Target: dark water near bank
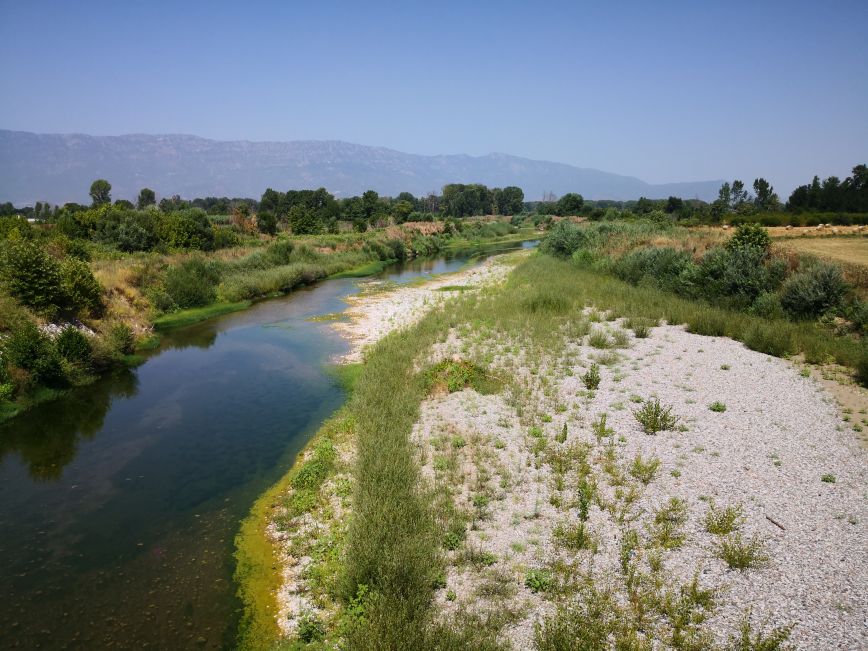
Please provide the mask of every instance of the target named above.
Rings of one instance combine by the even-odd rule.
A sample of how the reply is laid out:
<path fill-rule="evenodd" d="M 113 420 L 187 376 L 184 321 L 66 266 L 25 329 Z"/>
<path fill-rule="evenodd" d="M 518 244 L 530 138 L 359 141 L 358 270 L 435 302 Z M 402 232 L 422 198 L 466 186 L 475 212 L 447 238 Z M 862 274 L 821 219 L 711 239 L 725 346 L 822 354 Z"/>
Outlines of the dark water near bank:
<path fill-rule="evenodd" d="M 333 280 L 167 336 L 162 347 L 137 369 L 120 371 L 0 427 L 0 648 L 140 648 L 171 649 L 232 648 L 240 611 L 232 580 L 234 535 L 255 498 L 284 473 L 316 427 L 345 399 L 324 365 L 347 347 L 325 323 L 309 321 L 310 317 L 344 310 L 342 298 L 358 291 L 358 279 Z M 416 262 L 388 269 L 379 278 L 403 282 L 422 275 L 456 270 L 468 261 L 463 256 Z"/>

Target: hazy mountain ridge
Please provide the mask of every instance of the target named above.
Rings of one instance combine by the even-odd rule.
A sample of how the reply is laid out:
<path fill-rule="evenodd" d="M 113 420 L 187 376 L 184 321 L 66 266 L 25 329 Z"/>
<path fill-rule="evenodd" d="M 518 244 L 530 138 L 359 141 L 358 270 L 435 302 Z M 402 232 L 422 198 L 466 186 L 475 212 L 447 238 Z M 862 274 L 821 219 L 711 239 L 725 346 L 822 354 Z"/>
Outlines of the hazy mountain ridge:
<path fill-rule="evenodd" d="M 179 194 L 183 197 L 208 196 L 240 196 L 259 197 L 268 186 L 278 190 L 325 187 L 339 197 L 360 194 L 369 188 L 393 196 L 404 190 L 420 196 L 440 189 L 445 183 L 483 183 L 490 186 L 516 185 L 523 188 L 527 200 L 537 200 L 550 191 L 558 195 L 575 191 L 590 199 L 664 198 L 670 195 L 710 200 L 716 197 L 721 180 L 652 185 L 632 177 L 552 162 L 535 160 L 497 153 L 476 157 L 462 154 L 429 156 L 409 154 L 382 147 L 360 145 L 339 141 L 295 141 L 283 142 L 217 141 L 189 135 L 152 135 L 92 136 L 80 134 L 40 134 L 0 129 L 0 200 L 23 204 L 40 200 L 55 203 L 88 201 L 87 190 L 94 179 L 103 177 L 112 183 L 114 198 L 134 199 L 141 187 L 151 187 L 161 196 Z"/>

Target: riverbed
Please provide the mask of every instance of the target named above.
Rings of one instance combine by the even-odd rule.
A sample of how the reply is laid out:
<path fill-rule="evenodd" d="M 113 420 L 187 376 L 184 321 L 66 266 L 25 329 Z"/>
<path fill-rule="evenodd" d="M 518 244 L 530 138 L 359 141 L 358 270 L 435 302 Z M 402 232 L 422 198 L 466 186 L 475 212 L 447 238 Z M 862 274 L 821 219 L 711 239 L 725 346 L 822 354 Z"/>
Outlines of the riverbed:
<path fill-rule="evenodd" d="M 166 336 L 160 347 L 139 368 L 117 372 L 0 426 L 0 552 L 5 560 L 0 571 L 0 643 L 3 648 L 232 648 L 241 611 L 233 582 L 233 540 L 239 524 L 258 495 L 281 476 L 322 420 L 340 406 L 346 396 L 328 371 L 328 361 L 347 352 L 348 345 L 321 316 L 343 311 L 363 279 L 335 279 Z M 377 279 L 403 283 L 422 276 L 455 271 L 469 263 L 468 255 L 399 264 L 384 271 Z"/>

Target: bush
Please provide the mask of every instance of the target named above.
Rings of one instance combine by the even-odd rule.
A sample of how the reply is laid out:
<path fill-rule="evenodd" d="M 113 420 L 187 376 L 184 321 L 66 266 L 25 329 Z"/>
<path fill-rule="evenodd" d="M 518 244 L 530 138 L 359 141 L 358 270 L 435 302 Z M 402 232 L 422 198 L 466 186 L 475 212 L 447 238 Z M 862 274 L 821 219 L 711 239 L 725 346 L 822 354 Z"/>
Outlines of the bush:
<path fill-rule="evenodd" d="M 108 328 L 105 338 L 107 344 L 111 350 L 119 354 L 124 355 L 132 354 L 135 348 L 135 338 L 131 327 L 124 323 L 113 323 Z"/>
<path fill-rule="evenodd" d="M 63 373 L 58 352 L 50 338 L 31 322 L 27 322 L 22 324 L 3 341 L 3 357 L 7 364 L 28 371 L 35 382 L 52 385 L 59 383 L 63 378 Z"/>
<path fill-rule="evenodd" d="M 678 291 L 681 287 L 683 282 L 681 276 L 693 266 L 690 256 L 685 252 L 669 247 L 646 247 L 631 251 L 616 261 L 613 270 L 618 277 L 632 284 L 639 284 L 643 279 L 647 279 L 655 286 L 672 291 Z"/>
<path fill-rule="evenodd" d="M 765 546 L 761 539 L 756 535 L 746 541 L 740 533 L 736 533 L 720 541 L 716 551 L 718 556 L 725 561 L 730 569 L 742 570 L 763 565 L 768 562 L 769 557 L 765 550 Z"/>
<path fill-rule="evenodd" d="M 642 425 L 643 431 L 647 434 L 654 434 L 660 431 L 671 430 L 675 428 L 678 418 L 672 414 L 672 406 L 666 406 L 660 403 L 659 399 L 655 398 L 654 399 L 645 401 L 640 409 L 634 412 L 634 416 L 638 422 Z"/>
<path fill-rule="evenodd" d="M 771 245 L 771 239 L 766 229 L 757 224 L 749 224 L 745 223 L 738 226 L 733 234 L 726 244 L 726 248 L 732 250 L 746 247 L 754 247 L 762 250 L 764 254 L 767 254 Z"/>
<path fill-rule="evenodd" d="M 579 227 L 567 220 L 557 222 L 551 229 L 540 247 L 543 252 L 548 253 L 555 256 L 564 258 L 569 257 L 583 246 L 585 239 Z"/>
<path fill-rule="evenodd" d="M 214 265 L 199 259 L 190 259 L 177 266 L 171 267 L 167 270 L 164 285 L 166 293 L 178 308 L 200 307 L 212 303 L 216 297 L 215 285 L 219 280 L 219 272 Z"/>
<path fill-rule="evenodd" d="M 98 314 L 102 309 L 102 288 L 85 262 L 74 258 L 67 258 L 60 265 L 61 277 L 61 282 L 64 298 L 65 307 L 76 313 L 83 312 Z"/>
<path fill-rule="evenodd" d="M 309 643 L 323 640 L 325 637 L 325 628 L 319 618 L 313 613 L 304 613 L 301 617 L 298 624 L 298 634 L 299 640 L 305 643 Z"/>
<path fill-rule="evenodd" d="M 587 390 L 596 390 L 599 386 L 601 378 L 600 376 L 598 364 L 592 364 L 588 371 L 581 377 Z"/>
<path fill-rule="evenodd" d="M 786 314 L 781 303 L 780 296 L 772 292 L 764 292 L 759 294 L 749 310 L 750 313 L 769 320 L 782 319 L 786 318 Z"/>
<path fill-rule="evenodd" d="M 205 250 L 212 250 L 214 246 L 214 231 L 204 210 L 193 208 L 167 214 L 162 216 L 158 228 L 158 232 L 161 238 L 167 245 L 172 247 Z"/>
<path fill-rule="evenodd" d="M 0 250 L 0 284 L 13 296 L 25 305 L 41 311 L 52 312 L 63 303 L 63 290 L 61 284 L 61 269 L 57 261 L 43 250 L 37 243 L 21 240 L 9 240 Z"/>
<path fill-rule="evenodd" d="M 61 332 L 55 340 L 55 345 L 60 356 L 70 362 L 80 364 L 85 366 L 90 364 L 92 355 L 92 347 L 88 337 L 79 330 L 73 326 L 67 326 Z"/>
<path fill-rule="evenodd" d="M 840 268 L 835 265 L 824 263 L 816 263 L 805 270 L 797 272 L 785 281 L 781 289 L 781 304 L 788 313 L 795 318 L 814 318 L 829 310 L 840 307 L 843 299 L 849 288 L 842 275 Z"/>
<path fill-rule="evenodd" d="M 766 252 L 759 247 L 748 245 L 736 247 L 717 247 L 709 250 L 698 265 L 689 273 L 690 294 L 712 300 L 728 297 L 741 306 L 750 305 L 761 293 L 774 290 L 780 283 L 784 274 L 784 262 L 776 259 L 765 263 Z"/>

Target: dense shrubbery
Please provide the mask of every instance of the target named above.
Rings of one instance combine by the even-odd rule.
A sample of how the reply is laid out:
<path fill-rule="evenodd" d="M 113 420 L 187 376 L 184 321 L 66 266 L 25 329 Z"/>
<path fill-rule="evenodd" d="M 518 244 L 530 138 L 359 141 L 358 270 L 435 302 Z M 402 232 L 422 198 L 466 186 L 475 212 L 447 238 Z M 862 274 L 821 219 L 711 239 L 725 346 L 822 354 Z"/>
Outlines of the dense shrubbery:
<path fill-rule="evenodd" d="M 0 286 L 24 305 L 50 316 L 59 312 L 76 313 L 98 313 L 101 308 L 102 289 L 85 262 L 71 257 L 59 261 L 51 255 L 36 241 L 12 239 L 0 244 Z"/>
<path fill-rule="evenodd" d="M 216 265 L 197 258 L 194 258 L 172 267 L 167 270 L 164 283 L 165 293 L 171 302 L 165 307 L 189 308 L 207 305 L 215 300 L 216 296 L 215 287 L 219 280 L 220 273 Z"/>
<path fill-rule="evenodd" d="M 841 315 L 852 322 L 854 331 L 861 332 L 868 318 L 868 308 L 855 297 L 848 298 L 850 290 L 842 275 L 841 269 L 835 265 L 804 260 L 794 273 L 787 277 L 787 261 L 770 254 L 770 238 L 761 226 L 741 225 L 724 245 L 711 247 L 698 260 L 693 257 L 689 244 L 678 245 L 679 241 L 687 243 L 690 236 L 689 231 L 643 222 L 598 223 L 581 226 L 563 221 L 554 226 L 542 245 L 542 250 L 559 257 L 569 257 L 581 264 L 591 264 L 598 269 L 610 270 L 620 278 L 634 285 L 651 286 L 673 292 L 682 296 L 740 309 L 768 319 L 812 319 L 829 314 Z M 788 348 L 788 344 L 762 341 L 758 332 L 747 337 L 748 345 L 761 350 L 781 352 Z M 707 334 L 727 334 L 718 325 L 702 316 L 703 320 L 689 323 L 690 330 Z M 662 246 L 652 242 L 666 235 L 673 246 Z"/>

